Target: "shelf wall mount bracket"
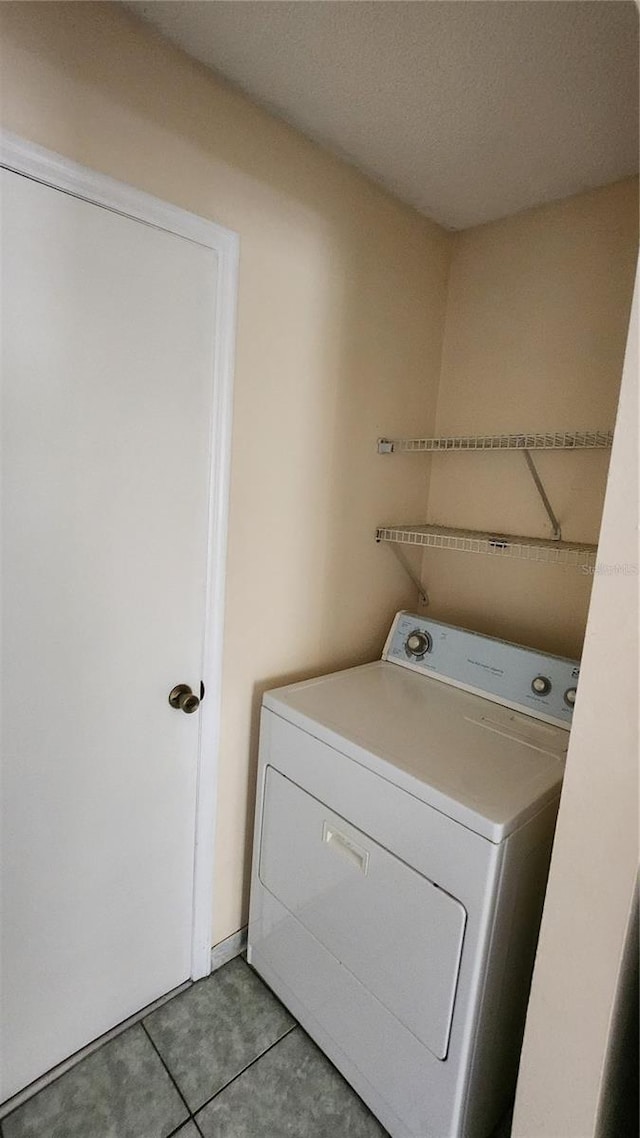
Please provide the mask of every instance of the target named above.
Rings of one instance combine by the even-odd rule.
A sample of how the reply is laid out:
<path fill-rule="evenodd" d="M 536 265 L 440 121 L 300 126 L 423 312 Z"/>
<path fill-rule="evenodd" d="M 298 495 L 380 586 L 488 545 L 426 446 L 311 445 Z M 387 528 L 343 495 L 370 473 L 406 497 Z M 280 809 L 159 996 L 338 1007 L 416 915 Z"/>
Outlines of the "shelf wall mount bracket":
<path fill-rule="evenodd" d="M 529 450 L 524 447 L 522 451 L 528 468 L 544 507 L 552 526 L 553 534 L 553 540 L 560 541 L 562 540 L 561 526 L 554 512 L 535 464 Z"/>
<path fill-rule="evenodd" d="M 392 551 L 417 591 L 420 604 L 426 607 L 429 605 L 429 597 L 426 589 L 421 581 L 414 571 L 401 549 L 397 544 L 391 544 Z"/>

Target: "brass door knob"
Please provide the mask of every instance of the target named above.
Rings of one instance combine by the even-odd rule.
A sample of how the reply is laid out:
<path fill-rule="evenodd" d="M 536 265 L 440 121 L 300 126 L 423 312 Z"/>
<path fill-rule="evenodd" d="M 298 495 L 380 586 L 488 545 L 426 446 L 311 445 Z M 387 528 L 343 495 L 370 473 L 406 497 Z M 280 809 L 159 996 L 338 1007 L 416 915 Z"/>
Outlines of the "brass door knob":
<path fill-rule="evenodd" d="M 172 689 L 169 695 L 168 700 L 171 706 L 175 709 L 183 711 L 186 714 L 191 714 L 198 709 L 200 702 L 199 698 L 188 685 L 183 684 L 179 684 Z"/>

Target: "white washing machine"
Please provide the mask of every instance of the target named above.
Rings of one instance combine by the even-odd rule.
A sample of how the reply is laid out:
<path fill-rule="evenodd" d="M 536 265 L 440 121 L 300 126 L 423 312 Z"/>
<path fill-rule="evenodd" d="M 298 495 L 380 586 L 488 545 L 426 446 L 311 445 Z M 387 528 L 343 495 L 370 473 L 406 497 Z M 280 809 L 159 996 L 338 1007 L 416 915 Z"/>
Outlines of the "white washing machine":
<path fill-rule="evenodd" d="M 578 674 L 576 663 L 403 612 L 396 615 L 381 661 L 271 691 L 263 702 L 248 952 L 248 960 L 321 1047 L 394 1138 L 488 1138 L 513 1092 Z"/>

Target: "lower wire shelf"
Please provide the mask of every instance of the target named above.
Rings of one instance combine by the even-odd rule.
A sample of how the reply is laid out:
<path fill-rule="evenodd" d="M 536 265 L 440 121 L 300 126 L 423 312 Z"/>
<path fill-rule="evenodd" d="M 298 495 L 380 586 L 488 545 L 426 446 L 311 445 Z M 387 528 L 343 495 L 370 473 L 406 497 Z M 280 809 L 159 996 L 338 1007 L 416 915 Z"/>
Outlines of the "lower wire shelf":
<path fill-rule="evenodd" d="M 540 563 L 571 566 L 587 570 L 595 564 L 597 549 L 596 545 L 463 529 L 457 529 L 433 525 L 388 525 L 377 528 L 377 541 L 439 549 L 444 549 L 519 559 Z"/>

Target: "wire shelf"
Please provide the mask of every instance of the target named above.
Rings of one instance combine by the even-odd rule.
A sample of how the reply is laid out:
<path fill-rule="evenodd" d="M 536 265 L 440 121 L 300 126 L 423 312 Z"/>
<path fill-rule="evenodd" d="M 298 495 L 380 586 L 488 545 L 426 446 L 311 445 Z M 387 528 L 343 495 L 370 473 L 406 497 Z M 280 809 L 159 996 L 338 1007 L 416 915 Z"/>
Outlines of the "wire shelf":
<path fill-rule="evenodd" d="M 428 525 L 412 526 L 382 526 L 377 529 L 377 541 L 472 553 L 478 553 L 542 563 L 578 567 L 587 570 L 595 564 L 597 546 L 584 543 L 575 543 L 514 535 Z"/>
<path fill-rule="evenodd" d="M 605 449 L 611 446 L 614 431 L 576 431 L 560 433 L 458 436 L 414 439 L 378 439 L 378 453 L 411 452 L 438 452 L 492 450 L 535 450 Z"/>

